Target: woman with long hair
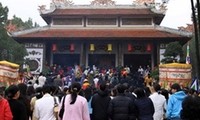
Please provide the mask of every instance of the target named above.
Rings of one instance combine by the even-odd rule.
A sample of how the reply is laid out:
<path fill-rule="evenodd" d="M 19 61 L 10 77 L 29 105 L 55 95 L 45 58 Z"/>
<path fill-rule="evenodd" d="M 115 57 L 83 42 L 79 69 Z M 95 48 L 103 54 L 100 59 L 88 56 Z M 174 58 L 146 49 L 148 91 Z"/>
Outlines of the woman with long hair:
<path fill-rule="evenodd" d="M 64 100 L 64 102 L 62 98 L 61 104 L 60 106 L 64 105 L 64 111 L 63 118 L 60 119 L 67 120 L 90 120 L 89 112 L 88 108 L 88 104 L 86 98 L 83 97 L 79 95 L 80 90 L 81 92 L 81 87 L 80 83 L 73 83 L 71 87 L 71 90 L 70 94 L 66 95 Z"/>

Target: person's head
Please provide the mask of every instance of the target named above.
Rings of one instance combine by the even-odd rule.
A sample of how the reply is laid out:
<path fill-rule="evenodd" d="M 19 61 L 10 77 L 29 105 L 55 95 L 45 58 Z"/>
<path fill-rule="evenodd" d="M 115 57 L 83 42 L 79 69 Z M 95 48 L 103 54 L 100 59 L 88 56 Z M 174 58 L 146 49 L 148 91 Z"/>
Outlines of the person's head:
<path fill-rule="evenodd" d="M 27 89 L 27 95 L 29 96 L 33 96 L 31 95 L 35 94 L 35 90 L 33 86 L 28 86 Z"/>
<path fill-rule="evenodd" d="M 123 84 L 125 88 L 125 90 L 127 90 L 128 91 L 130 86 L 129 85 L 128 83 L 123 83 Z"/>
<path fill-rule="evenodd" d="M 198 92 L 194 89 L 189 89 L 188 91 L 189 95 L 197 95 Z"/>
<path fill-rule="evenodd" d="M 117 91 L 120 95 L 120 93 L 124 93 L 126 89 L 126 88 L 123 84 L 119 84 L 117 87 Z"/>
<path fill-rule="evenodd" d="M 69 94 L 69 88 L 68 87 L 64 87 L 63 90 L 64 94 Z"/>
<path fill-rule="evenodd" d="M 182 89 L 185 93 L 186 94 L 190 94 L 189 91 L 190 91 L 189 87 L 183 87 Z"/>
<path fill-rule="evenodd" d="M 171 87 L 171 90 L 172 94 L 176 92 L 181 91 L 181 88 L 179 84 L 178 83 L 174 83 Z"/>
<path fill-rule="evenodd" d="M 146 96 L 149 97 L 151 93 L 151 92 L 150 88 L 145 86 L 144 88 L 143 88 Z"/>
<path fill-rule="evenodd" d="M 162 94 L 165 98 L 167 101 L 169 97 L 169 91 L 163 88 L 160 90 L 160 94 Z"/>
<path fill-rule="evenodd" d="M 18 99 L 20 95 L 20 91 L 17 85 L 10 85 L 6 90 L 6 95 L 8 98 L 9 99 Z"/>
<path fill-rule="evenodd" d="M 47 85 L 44 85 L 42 88 L 43 94 L 49 93 L 50 95 L 51 91 L 51 86 Z"/>
<path fill-rule="evenodd" d="M 99 87 L 101 91 L 105 91 L 107 87 L 106 83 L 104 83 L 100 84 L 100 87 Z"/>
<path fill-rule="evenodd" d="M 73 83 L 71 86 L 71 100 L 70 104 L 74 104 L 76 100 L 77 96 L 81 89 L 81 87 L 80 83 Z"/>
<path fill-rule="evenodd" d="M 134 91 L 134 92 L 137 96 L 138 100 L 140 98 L 146 97 L 145 90 L 142 88 L 136 88 Z"/>
<path fill-rule="evenodd" d="M 28 81 L 27 84 L 27 86 L 33 86 L 33 85 L 32 81 Z"/>
<path fill-rule="evenodd" d="M 200 113 L 199 115 L 200 107 L 200 97 L 196 96 L 187 96 L 184 100 L 182 104 L 181 118 L 184 120 L 199 120 L 200 118 Z"/>
<path fill-rule="evenodd" d="M 61 77 L 61 75 L 59 74 L 56 76 L 59 80 Z"/>
<path fill-rule="evenodd" d="M 147 75 L 149 79 L 151 76 L 150 74 Z"/>
<path fill-rule="evenodd" d="M 129 90 L 131 93 L 135 91 L 134 90 L 138 87 L 134 86 L 131 86 L 130 85 Z"/>
<path fill-rule="evenodd" d="M 84 97 L 87 99 L 88 103 L 91 98 L 93 93 L 92 88 L 93 87 L 89 87 L 87 88 L 83 91 Z"/>
<path fill-rule="evenodd" d="M 155 83 L 154 85 L 153 83 L 153 91 L 154 89 L 156 93 L 157 92 L 161 90 L 161 86 L 159 84 Z"/>
<path fill-rule="evenodd" d="M 59 92 L 60 91 L 59 86 L 53 85 L 52 84 L 51 89 L 52 96 L 57 95 Z"/>
<path fill-rule="evenodd" d="M 42 71 L 39 75 L 39 76 L 43 76 L 43 75 Z"/>
<path fill-rule="evenodd" d="M 24 96 L 26 96 L 27 92 L 26 93 L 27 89 L 27 85 L 23 83 L 19 83 L 18 85 L 19 91 L 20 89 L 20 94 Z"/>
<path fill-rule="evenodd" d="M 86 79 L 88 78 L 84 79 L 83 83 L 88 83 L 90 82 Z"/>
<path fill-rule="evenodd" d="M 73 91 L 78 93 L 81 89 L 81 84 L 76 82 L 72 84 L 71 86 L 71 90 L 73 93 Z"/>
<path fill-rule="evenodd" d="M 37 87 L 35 90 L 35 95 L 37 99 L 38 99 L 42 98 L 43 94 L 42 89 L 43 91 L 42 87 Z"/>

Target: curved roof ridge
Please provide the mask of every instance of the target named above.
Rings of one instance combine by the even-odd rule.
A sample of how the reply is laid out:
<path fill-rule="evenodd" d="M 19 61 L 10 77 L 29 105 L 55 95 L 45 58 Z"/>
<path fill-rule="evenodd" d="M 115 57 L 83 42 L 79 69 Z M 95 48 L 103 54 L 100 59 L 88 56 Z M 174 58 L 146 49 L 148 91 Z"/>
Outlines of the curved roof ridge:
<path fill-rule="evenodd" d="M 166 10 L 162 9 L 156 9 L 155 6 L 151 7 L 153 6 L 139 5 L 134 5 L 136 4 L 128 5 L 122 5 L 106 6 L 100 6 L 84 5 L 78 5 L 62 6 L 58 6 L 51 4 L 49 9 L 46 9 L 46 7 L 42 5 L 38 7 L 40 8 L 38 9 L 41 15 L 42 14 L 46 14 L 54 12 L 55 10 L 64 9 L 148 9 L 155 13 L 163 14 L 167 11 Z"/>
<path fill-rule="evenodd" d="M 28 29 L 21 31 L 13 32 L 12 31 L 11 36 L 15 37 L 13 36 L 17 36 L 27 34 L 36 32 L 43 31 L 50 29 L 50 26 L 42 26 L 44 27 L 40 27 Z"/>
<path fill-rule="evenodd" d="M 191 32 L 180 30 L 167 27 L 156 25 L 155 24 L 155 29 L 162 31 L 168 32 L 171 33 L 177 34 L 182 36 L 191 37 L 193 36 L 193 33 Z"/>

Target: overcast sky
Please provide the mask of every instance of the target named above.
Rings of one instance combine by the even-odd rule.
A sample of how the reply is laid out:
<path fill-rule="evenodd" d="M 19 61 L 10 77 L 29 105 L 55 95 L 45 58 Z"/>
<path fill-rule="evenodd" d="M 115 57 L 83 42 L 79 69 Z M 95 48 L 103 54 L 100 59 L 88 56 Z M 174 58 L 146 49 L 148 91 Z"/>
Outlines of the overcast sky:
<path fill-rule="evenodd" d="M 49 5 L 51 1 L 52 0 L 0 0 L 3 6 L 7 6 L 9 9 L 9 19 L 11 19 L 13 15 L 17 15 L 16 16 L 21 18 L 24 21 L 28 20 L 28 18 L 32 18 L 33 22 L 36 22 L 42 26 L 46 25 L 46 24 L 42 18 L 41 18 L 38 10 L 38 6 L 41 5 L 47 5 L 47 9 Z M 184 26 L 185 27 L 187 23 L 191 24 L 191 7 L 190 0 L 169 0 L 168 7 L 168 11 L 167 9 L 166 15 L 164 19 L 161 24 L 163 26 L 172 28 L 176 28 L 180 26 Z M 91 0 L 73 0 L 74 4 L 90 4 L 90 1 L 93 1 Z M 133 0 L 113 0 L 116 1 L 116 4 L 132 4 Z"/>

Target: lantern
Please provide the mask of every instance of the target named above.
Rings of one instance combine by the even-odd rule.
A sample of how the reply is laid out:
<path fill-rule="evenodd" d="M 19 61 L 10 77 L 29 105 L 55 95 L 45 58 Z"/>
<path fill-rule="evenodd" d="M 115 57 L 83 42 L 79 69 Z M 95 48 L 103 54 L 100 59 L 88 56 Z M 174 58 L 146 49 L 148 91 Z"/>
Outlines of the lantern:
<path fill-rule="evenodd" d="M 133 48 L 132 44 L 128 44 L 128 52 L 132 52 L 133 50 Z"/>
<path fill-rule="evenodd" d="M 75 48 L 74 44 L 70 44 L 70 52 L 74 52 Z"/>
<path fill-rule="evenodd" d="M 151 52 L 152 50 L 152 44 L 147 44 L 146 50 L 147 52 Z"/>
<path fill-rule="evenodd" d="M 56 44 L 52 44 L 52 50 L 53 52 L 57 51 L 57 45 Z"/>
<path fill-rule="evenodd" d="M 95 51 L 95 47 L 94 44 L 90 44 L 90 50 L 91 52 Z"/>
<path fill-rule="evenodd" d="M 108 52 L 112 51 L 112 44 L 107 44 L 107 51 L 110 51 Z"/>

